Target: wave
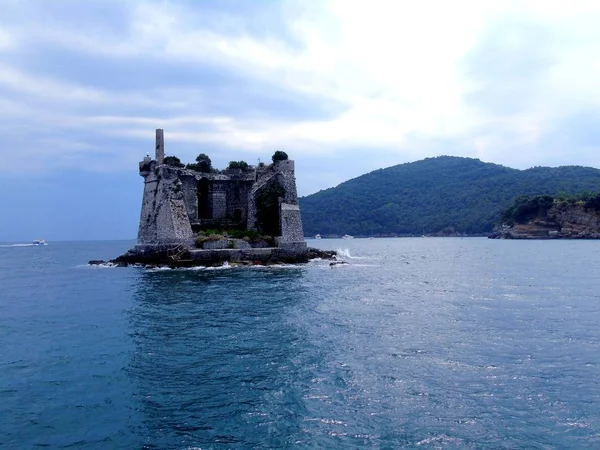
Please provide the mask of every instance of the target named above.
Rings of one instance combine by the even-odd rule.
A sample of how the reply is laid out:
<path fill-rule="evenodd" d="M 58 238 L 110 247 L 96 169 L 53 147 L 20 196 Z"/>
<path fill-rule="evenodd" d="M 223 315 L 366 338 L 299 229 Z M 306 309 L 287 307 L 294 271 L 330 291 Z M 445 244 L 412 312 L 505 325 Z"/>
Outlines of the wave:
<path fill-rule="evenodd" d="M 81 264 L 75 267 L 80 268 L 89 268 L 87 267 L 96 268 L 105 268 L 103 269 L 110 268 L 114 268 L 119 267 L 119 266 L 113 263 L 107 262 L 108 263 L 100 264 Z"/>
<path fill-rule="evenodd" d="M 350 259 L 369 259 L 365 257 L 355 256 L 351 255 L 349 249 L 347 248 L 343 249 L 336 249 L 336 251 L 338 256 Z"/>

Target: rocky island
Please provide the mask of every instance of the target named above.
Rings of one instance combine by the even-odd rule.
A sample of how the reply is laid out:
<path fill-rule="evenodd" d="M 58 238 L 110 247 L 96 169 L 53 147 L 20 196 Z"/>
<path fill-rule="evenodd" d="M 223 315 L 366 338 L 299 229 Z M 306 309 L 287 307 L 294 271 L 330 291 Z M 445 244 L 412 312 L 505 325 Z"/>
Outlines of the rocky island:
<path fill-rule="evenodd" d="M 177 157 L 165 156 L 163 129 L 156 129 L 155 159 L 147 155 L 139 164 L 139 174 L 144 178 L 144 189 L 137 241 L 137 245 L 126 253 L 108 262 L 123 266 L 129 265 L 208 266 L 221 265 L 225 263 L 256 264 L 304 263 L 314 258 L 333 258 L 335 252 L 309 248 L 305 242 L 296 188 L 294 163 L 284 152 L 276 151 L 272 158 L 272 164 L 251 166 L 243 161 L 231 161 L 227 170 L 212 169 L 210 158 L 204 154 L 199 155 L 195 164 L 183 165 Z M 90 264 L 99 264 L 105 261 L 90 261 Z"/>
<path fill-rule="evenodd" d="M 521 197 L 517 199 L 514 205 L 503 213 L 501 222 L 488 237 L 494 239 L 600 239 L 600 194 L 586 194 L 575 196 L 551 196 Z"/>

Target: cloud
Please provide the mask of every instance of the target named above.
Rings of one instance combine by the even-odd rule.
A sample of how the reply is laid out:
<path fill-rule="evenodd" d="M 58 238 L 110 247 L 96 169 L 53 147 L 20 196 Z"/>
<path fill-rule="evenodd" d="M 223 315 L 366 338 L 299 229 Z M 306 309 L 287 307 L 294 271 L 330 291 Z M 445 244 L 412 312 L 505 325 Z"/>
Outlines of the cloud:
<path fill-rule="evenodd" d="M 41 0 L 7 1 L 0 6 L 0 14 L 7 19 L 0 31 L 0 99 L 3 137 L 9 146 L 27 146 L 21 154 L 0 150 L 7 163 L 0 170 L 10 171 L 26 157 L 39 161 L 39 166 L 97 168 L 110 158 L 112 170 L 133 170 L 130 163 L 152 147 L 153 128 L 165 128 L 168 148 L 183 159 L 192 158 L 203 148 L 220 152 L 215 160 L 268 158 L 275 148 L 283 148 L 295 158 L 322 158 L 336 163 L 337 176 L 313 176 L 312 190 L 328 187 L 328 183 L 380 167 L 442 154 L 470 156 L 518 167 L 545 164 L 600 164 L 597 153 L 592 151 L 595 134 L 578 127 L 567 127 L 570 117 L 593 117 L 598 108 L 600 64 L 599 8 L 590 3 L 528 2 L 413 2 L 333 0 L 308 4 L 299 0 L 269 2 L 66 1 L 52 4 Z M 578 136 L 589 136 L 585 144 Z M 562 149 L 552 141 L 565 143 Z"/>

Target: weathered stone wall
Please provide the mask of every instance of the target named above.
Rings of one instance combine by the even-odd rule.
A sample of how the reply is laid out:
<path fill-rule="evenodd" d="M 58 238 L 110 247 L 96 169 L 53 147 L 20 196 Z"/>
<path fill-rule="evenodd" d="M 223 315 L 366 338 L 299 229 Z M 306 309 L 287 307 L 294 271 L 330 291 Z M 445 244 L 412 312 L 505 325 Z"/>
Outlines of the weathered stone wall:
<path fill-rule="evenodd" d="M 207 241 L 202 243 L 202 249 L 214 250 L 215 249 L 248 249 L 252 248 L 251 244 L 241 239 L 222 239 L 214 241 Z"/>
<path fill-rule="evenodd" d="M 223 219 L 227 218 L 227 195 L 225 185 L 226 181 L 219 181 L 212 184 L 212 190 L 211 194 L 212 200 L 212 219 Z"/>
<path fill-rule="evenodd" d="M 306 247 L 301 219 L 299 204 L 280 203 L 280 222 L 281 236 L 278 241 L 278 246 L 283 248 L 296 247 Z"/>
<path fill-rule="evenodd" d="M 246 180 L 235 180 L 235 179 L 225 185 L 227 204 L 226 208 L 227 212 L 227 217 L 233 219 L 235 218 L 235 214 L 236 208 L 240 213 L 240 219 L 245 224 L 247 219 L 248 211 L 248 199 L 253 182 Z"/>
<path fill-rule="evenodd" d="M 277 183 L 283 187 L 285 192 L 283 200 L 280 206 L 280 212 L 279 216 L 280 222 L 279 227 L 281 235 L 277 240 L 279 246 L 306 248 L 298 200 L 294 168 L 294 161 L 290 160 L 275 162 L 271 169 L 264 169 L 259 172 L 261 176 L 254 185 L 250 194 L 248 210 L 248 227 L 254 229 L 257 217 L 257 211 L 256 198 L 263 189 L 268 189 L 272 184 Z"/>
<path fill-rule="evenodd" d="M 197 178 L 186 170 L 179 172 L 179 177 L 182 183 L 182 188 L 186 210 L 191 222 L 196 222 L 198 219 L 198 197 L 197 188 L 198 182 Z"/>
<path fill-rule="evenodd" d="M 185 205 L 181 182 L 176 172 L 166 166 L 161 165 L 145 177 L 144 191 L 138 236 L 138 244 L 172 244 L 184 243 L 188 246 L 193 240 L 193 234 Z"/>
<path fill-rule="evenodd" d="M 283 161 L 279 161 L 274 164 L 274 169 L 279 175 L 278 180 L 285 190 L 285 195 L 284 202 L 291 204 L 298 204 L 298 201 L 294 169 L 295 165 L 293 160 L 285 160 Z"/>
<path fill-rule="evenodd" d="M 260 192 L 271 184 L 275 182 L 278 175 L 278 173 L 272 169 L 264 169 L 260 172 L 261 175 L 251 188 L 248 198 L 247 219 L 247 228 L 256 230 L 257 224 L 257 208 L 256 199 Z"/>

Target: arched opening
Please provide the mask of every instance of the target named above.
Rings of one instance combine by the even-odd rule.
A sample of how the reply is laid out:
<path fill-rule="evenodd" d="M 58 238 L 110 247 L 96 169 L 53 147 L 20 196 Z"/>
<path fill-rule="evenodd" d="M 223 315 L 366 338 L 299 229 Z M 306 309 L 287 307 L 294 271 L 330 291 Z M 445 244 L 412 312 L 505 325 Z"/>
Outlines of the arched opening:
<path fill-rule="evenodd" d="M 242 213 L 241 209 L 237 208 L 233 210 L 233 217 L 234 221 L 239 222 L 242 220 Z"/>
<path fill-rule="evenodd" d="M 262 234 L 270 236 L 280 236 L 280 223 L 279 198 L 284 197 L 285 193 L 283 186 L 277 182 L 266 187 L 259 192 L 256 197 L 257 219 L 257 224 L 259 232 Z"/>
<path fill-rule="evenodd" d="M 198 210 L 198 219 L 212 219 L 212 209 L 210 199 L 210 191 L 211 189 L 209 180 L 206 178 L 202 178 L 198 183 L 197 188 Z"/>

